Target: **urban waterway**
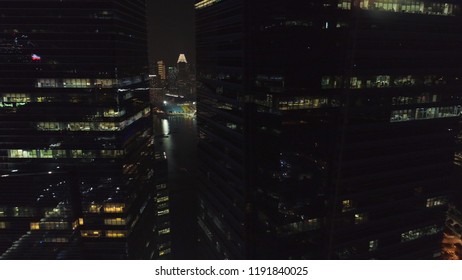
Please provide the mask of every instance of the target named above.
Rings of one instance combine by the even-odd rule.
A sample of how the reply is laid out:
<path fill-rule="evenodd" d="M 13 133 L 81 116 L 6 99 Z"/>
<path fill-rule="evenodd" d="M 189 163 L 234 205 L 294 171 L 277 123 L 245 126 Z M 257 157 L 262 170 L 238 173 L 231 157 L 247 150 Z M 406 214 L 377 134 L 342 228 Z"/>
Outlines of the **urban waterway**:
<path fill-rule="evenodd" d="M 197 174 L 197 141 L 196 118 L 185 116 L 170 116 L 165 119 L 155 117 L 154 122 L 156 138 L 156 150 L 166 152 L 168 161 L 169 175 L 168 183 L 170 194 L 170 207 L 171 227 L 172 247 L 173 259 L 197 259 L 196 249 L 197 231 L 197 189 L 198 185 Z"/>

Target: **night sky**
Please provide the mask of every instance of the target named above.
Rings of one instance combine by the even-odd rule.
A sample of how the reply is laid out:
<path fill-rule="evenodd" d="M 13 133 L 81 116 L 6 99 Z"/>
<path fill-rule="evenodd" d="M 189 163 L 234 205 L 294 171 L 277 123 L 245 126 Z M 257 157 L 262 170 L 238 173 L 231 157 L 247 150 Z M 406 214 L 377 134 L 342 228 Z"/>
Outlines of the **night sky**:
<path fill-rule="evenodd" d="M 194 38 L 194 0 L 147 0 L 148 31 L 150 66 L 158 60 L 164 60 L 169 65 L 175 65 L 180 53 L 185 53 L 189 63 L 194 63 L 195 59 Z"/>

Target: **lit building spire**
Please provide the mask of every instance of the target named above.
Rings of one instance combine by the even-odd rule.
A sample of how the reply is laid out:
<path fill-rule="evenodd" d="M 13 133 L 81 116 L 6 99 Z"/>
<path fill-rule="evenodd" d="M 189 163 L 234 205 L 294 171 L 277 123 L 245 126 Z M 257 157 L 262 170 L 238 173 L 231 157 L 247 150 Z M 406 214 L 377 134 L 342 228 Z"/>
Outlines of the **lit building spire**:
<path fill-rule="evenodd" d="M 178 60 L 177 64 L 178 63 L 187 63 L 187 60 L 185 54 L 180 54 Z"/>

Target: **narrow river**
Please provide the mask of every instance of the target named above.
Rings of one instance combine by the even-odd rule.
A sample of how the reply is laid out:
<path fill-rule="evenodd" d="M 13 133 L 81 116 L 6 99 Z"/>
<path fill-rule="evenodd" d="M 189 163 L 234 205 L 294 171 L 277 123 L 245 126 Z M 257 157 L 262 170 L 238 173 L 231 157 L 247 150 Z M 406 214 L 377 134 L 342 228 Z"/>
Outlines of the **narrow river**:
<path fill-rule="evenodd" d="M 197 259 L 196 250 L 197 231 L 196 227 L 197 199 L 197 188 L 198 184 L 196 175 L 197 173 L 197 140 L 196 119 L 194 118 L 179 116 L 170 116 L 166 119 L 155 118 L 154 121 L 156 140 L 156 149 L 160 151 L 165 151 L 168 159 L 169 176 L 170 204 L 172 244 L 173 259 Z"/>

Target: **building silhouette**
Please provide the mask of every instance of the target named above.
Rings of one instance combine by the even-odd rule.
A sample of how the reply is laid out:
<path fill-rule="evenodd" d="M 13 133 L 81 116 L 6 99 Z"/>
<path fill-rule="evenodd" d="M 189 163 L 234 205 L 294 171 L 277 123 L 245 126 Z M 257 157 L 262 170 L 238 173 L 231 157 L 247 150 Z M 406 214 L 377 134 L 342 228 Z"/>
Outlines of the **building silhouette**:
<path fill-rule="evenodd" d="M 158 61 L 157 64 L 157 71 L 159 79 L 163 81 L 167 79 L 167 69 L 165 64 L 164 61 Z"/>
<path fill-rule="evenodd" d="M 185 54 L 180 54 L 177 63 L 178 75 L 177 79 L 180 81 L 184 82 L 188 81 L 189 77 L 189 67 Z"/>
<path fill-rule="evenodd" d="M 145 5 L 144 0 L 78 1 L 31 1 L 27 2 L 1 0 L 0 37 L 0 259 L 68 259 L 72 258 L 99 259 L 150 259 L 170 255 L 170 243 L 164 236 L 170 231 L 168 220 L 164 219 L 168 214 L 164 166 L 164 155 L 154 155 L 153 130 L 148 92 Z"/>
<path fill-rule="evenodd" d="M 459 39 L 462 29 L 461 7 L 457 1 L 390 1 L 380 0 L 342 1 L 205 0 L 196 2 L 199 153 L 203 186 L 201 190 L 198 221 L 201 233 L 200 240 L 204 258 L 266 259 L 439 259 L 447 204 L 456 194 L 456 172 L 454 160 L 461 108 L 462 43 Z"/>

